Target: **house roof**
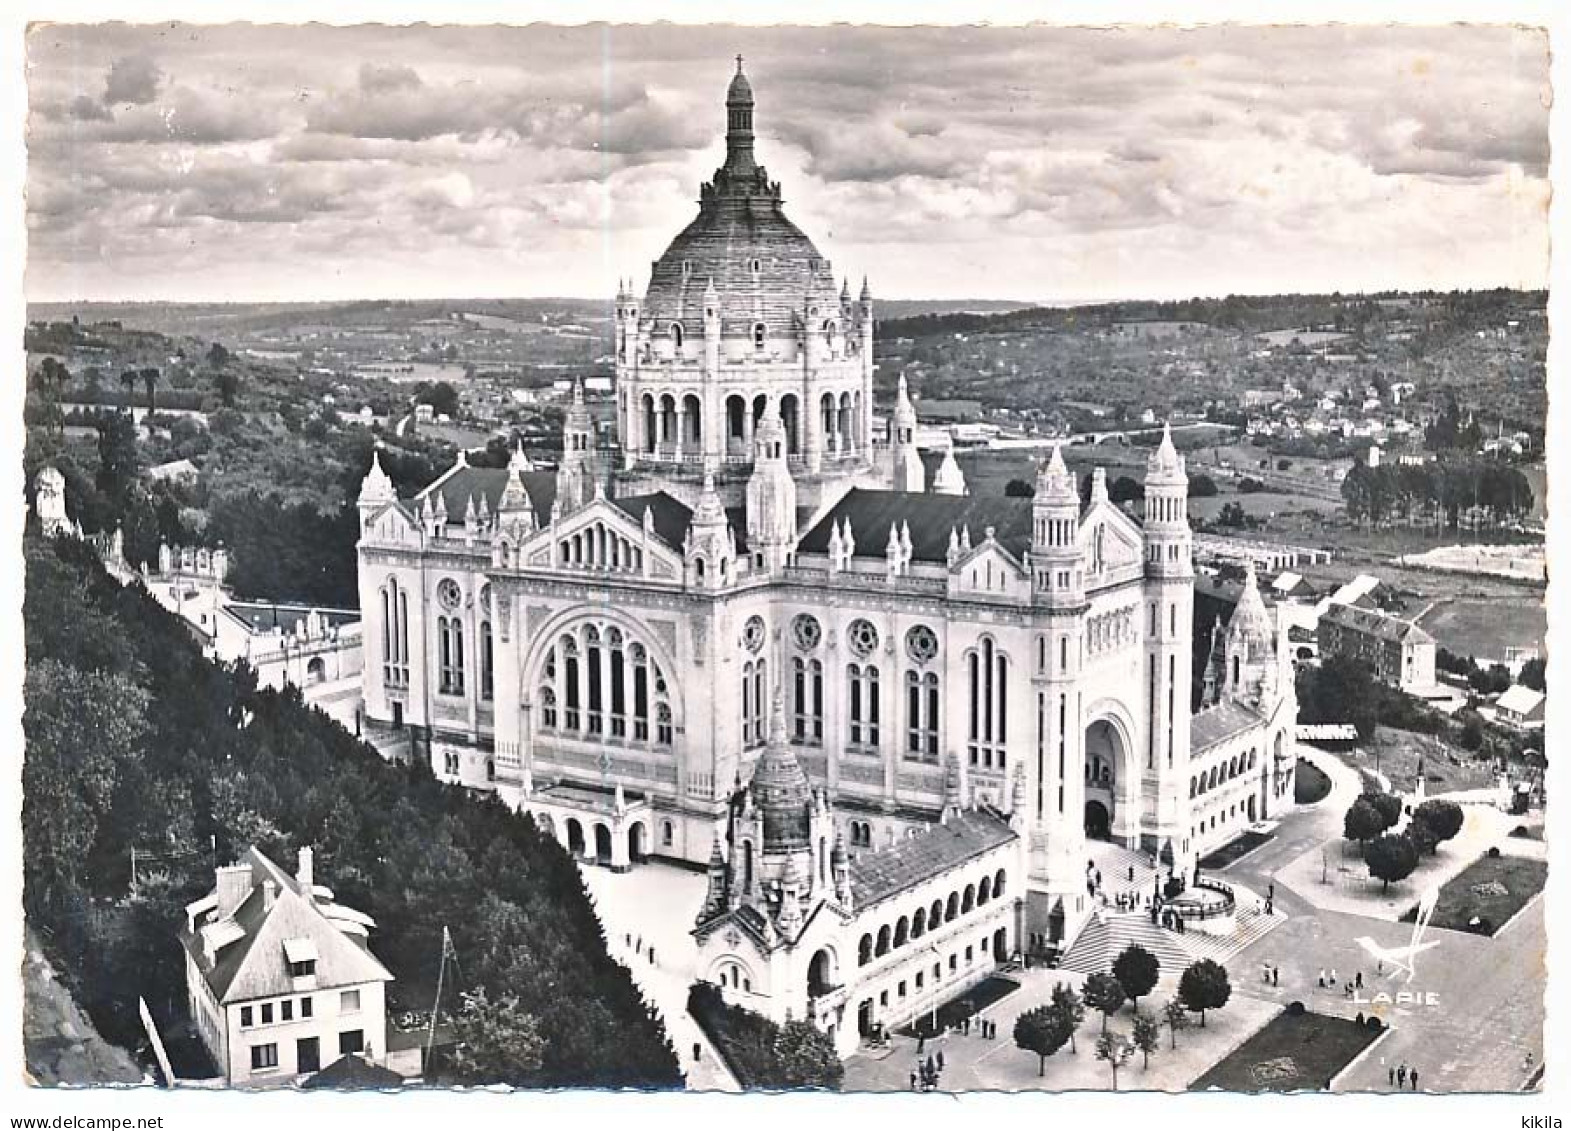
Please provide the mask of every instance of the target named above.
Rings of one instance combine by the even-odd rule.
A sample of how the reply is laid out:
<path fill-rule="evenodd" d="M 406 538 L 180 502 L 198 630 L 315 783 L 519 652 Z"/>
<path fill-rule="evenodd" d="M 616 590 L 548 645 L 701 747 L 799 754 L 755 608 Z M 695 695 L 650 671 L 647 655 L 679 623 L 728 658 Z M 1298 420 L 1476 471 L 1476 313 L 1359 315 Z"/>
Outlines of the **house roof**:
<path fill-rule="evenodd" d="M 279 629 L 286 634 L 297 634 L 308 616 L 315 610 L 326 627 L 335 628 L 361 620 L 360 612 L 352 610 L 318 608 L 302 605 L 283 605 L 266 602 L 231 602 L 222 609 L 253 633 L 264 633 Z"/>
<path fill-rule="evenodd" d="M 1260 724 L 1264 719 L 1258 712 L 1240 703 L 1225 701 L 1194 713 L 1191 722 L 1191 751 L 1197 754 L 1214 747 Z"/>
<path fill-rule="evenodd" d="M 850 878 L 854 904 L 859 912 L 1019 837 L 1004 816 L 989 808 L 984 807 L 955 813 L 946 821 L 877 852 L 857 856 L 850 864 Z"/>
<path fill-rule="evenodd" d="M 251 891 L 228 918 L 199 921 L 195 931 L 181 930 L 181 940 L 217 999 L 224 1004 L 294 993 L 294 980 L 289 971 L 286 945 L 299 950 L 303 941 L 314 945 L 317 951 L 316 984 L 321 990 L 394 978 L 366 947 L 362 938 L 372 921 L 361 913 L 332 903 L 331 893 L 319 885 L 313 885 L 310 899 L 296 880 L 252 846 L 239 863 L 251 867 Z M 206 917 L 216 909 L 216 898 L 210 896 L 193 906 Z M 270 905 L 263 885 L 268 879 L 276 886 Z M 204 936 L 216 952 L 212 961 L 208 962 L 204 946 Z"/>
<path fill-rule="evenodd" d="M 1546 696 L 1542 693 L 1517 682 L 1500 695 L 1496 702 L 1496 708 L 1524 716 L 1533 713 L 1544 703 Z"/>
<path fill-rule="evenodd" d="M 995 540 L 1018 559 L 1023 560 L 1030 546 L 1032 527 L 1032 499 L 998 496 L 959 496 L 853 488 L 799 540 L 798 553 L 827 554 L 831 530 L 849 520 L 858 557 L 884 557 L 891 527 L 910 526 L 913 560 L 946 563 L 951 531 L 968 527 L 973 545 L 982 543 L 988 526 L 993 528 Z"/>
<path fill-rule="evenodd" d="M 1433 643 L 1433 637 L 1415 624 L 1377 609 L 1368 609 L 1333 601 L 1321 615 L 1322 622 L 1328 621 L 1350 630 L 1398 643 Z"/>

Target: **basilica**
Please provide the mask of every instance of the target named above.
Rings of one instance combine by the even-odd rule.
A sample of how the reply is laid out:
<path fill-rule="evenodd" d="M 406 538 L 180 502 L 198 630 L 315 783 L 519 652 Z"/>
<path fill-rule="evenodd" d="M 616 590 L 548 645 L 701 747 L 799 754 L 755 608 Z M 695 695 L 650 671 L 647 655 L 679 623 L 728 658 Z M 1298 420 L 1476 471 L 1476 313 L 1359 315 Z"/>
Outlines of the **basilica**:
<path fill-rule="evenodd" d="M 411 498 L 400 498 L 377 460 L 360 488 L 359 587 L 365 626 L 364 705 L 373 722 L 414 732 L 438 776 L 496 794 L 533 817 L 575 855 L 621 870 L 658 857 L 708 868 L 708 897 L 693 910 L 702 976 L 761 1013 L 814 1020 L 847 1052 L 872 1026 L 901 1024 L 1039 939 L 1065 947 L 1093 913 L 1085 878 L 1087 840 L 1112 840 L 1187 873 L 1201 854 L 1292 805 L 1294 698 L 1286 626 L 1264 602 L 1252 575 L 1192 697 L 1193 569 L 1184 460 L 1166 434 L 1150 455 L 1139 510 L 1113 505 L 1099 469 L 1085 498 L 1059 449 L 1038 468 L 1033 499 L 971 494 L 951 453 L 930 478 L 916 448 L 917 414 L 901 377 L 885 429 L 874 426 L 874 303 L 869 285 L 837 284 L 830 261 L 785 214 L 782 189 L 754 159 L 753 92 L 739 62 L 726 97 L 726 161 L 700 189 L 697 215 L 654 264 L 641 298 L 629 280 L 615 298 L 615 444 L 599 442 L 580 389 L 574 389 L 556 469 L 541 470 L 520 450 L 506 469 L 456 464 Z"/>

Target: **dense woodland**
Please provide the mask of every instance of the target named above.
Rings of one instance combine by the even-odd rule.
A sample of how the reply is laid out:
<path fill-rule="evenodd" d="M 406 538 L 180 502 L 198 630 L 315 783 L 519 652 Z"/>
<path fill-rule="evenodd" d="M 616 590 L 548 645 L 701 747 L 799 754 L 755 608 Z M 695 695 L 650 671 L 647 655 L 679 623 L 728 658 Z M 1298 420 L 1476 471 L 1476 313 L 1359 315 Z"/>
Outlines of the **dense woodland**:
<path fill-rule="evenodd" d="M 393 766 L 289 691 L 259 690 L 249 668 L 221 669 L 204 658 L 181 623 L 137 588 L 121 588 L 80 541 L 28 536 L 25 608 L 24 898 L 26 914 L 105 1037 L 134 1049 L 142 1044 L 135 999 L 144 995 L 162 1024 L 177 1021 L 184 1008 L 182 953 L 176 939 L 183 904 L 210 888 L 213 864 L 231 861 L 253 843 L 282 863 L 308 844 L 317 851 L 318 874 L 344 902 L 376 918 L 373 947 L 399 980 L 391 990 L 394 1010 L 429 1008 L 445 926 L 451 929 L 459 958 L 455 991 L 470 995 L 459 1031 L 469 1033 L 474 1049 L 437 1067 L 438 1078 L 548 1086 L 676 1087 L 682 1079 L 663 1030 L 623 967 L 611 960 L 576 867 L 555 842 L 499 802 L 438 783 L 424 766 Z M 538 1033 L 538 1040 L 518 1041 L 514 1061 L 498 1060 L 498 1033 Z M 131 850 L 157 863 L 132 889 Z"/>

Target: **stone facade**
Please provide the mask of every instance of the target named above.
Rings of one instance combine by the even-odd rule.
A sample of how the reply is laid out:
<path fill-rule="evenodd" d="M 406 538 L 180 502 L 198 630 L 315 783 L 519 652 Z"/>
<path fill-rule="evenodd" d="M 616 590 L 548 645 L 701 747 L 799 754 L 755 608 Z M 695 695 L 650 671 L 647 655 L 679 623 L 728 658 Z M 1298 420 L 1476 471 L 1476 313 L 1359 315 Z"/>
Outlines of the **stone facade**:
<path fill-rule="evenodd" d="M 699 216 L 656 265 L 641 303 L 626 284 L 618 298 L 618 451 L 593 451 L 576 391 L 558 472 L 536 472 L 521 452 L 506 470 L 456 465 L 413 498 L 401 499 L 376 461 L 361 490 L 360 591 L 365 623 L 364 703 L 373 722 L 411 728 L 439 776 L 496 793 L 536 817 L 578 856 L 625 868 L 649 854 L 719 868 L 719 898 L 698 927 L 715 982 L 777 1017 L 809 1015 L 847 1041 L 875 1017 L 896 1023 L 933 1000 L 930 960 L 946 995 L 1033 935 L 1067 944 L 1091 912 L 1084 882 L 1086 836 L 1105 836 L 1162 856 L 1180 869 L 1236 832 L 1239 818 L 1214 823 L 1197 786 L 1223 747 L 1193 745 L 1190 668 L 1194 578 L 1184 462 L 1167 435 L 1150 457 L 1141 515 L 1112 505 L 1100 470 L 1084 502 L 1060 451 L 1039 470 L 1034 499 L 971 496 L 951 459 L 931 486 L 915 453 L 916 416 L 902 384 L 886 450 L 871 447 L 873 301 L 833 292 L 827 263 L 781 212 L 779 190 L 751 160 L 752 93 L 739 73 L 728 98 L 728 160 L 704 190 Z M 1238 675 L 1213 694 L 1233 714 L 1222 738 L 1244 751 L 1228 804 L 1264 820 L 1292 802 L 1280 779 L 1295 714 L 1284 632 L 1255 594 L 1237 634 Z M 745 881 L 746 803 L 765 767 L 806 792 L 808 843 L 774 855 L 772 881 L 794 880 L 796 905 Z M 896 926 L 895 898 L 926 905 L 955 896 L 988 910 L 943 919 L 939 953 L 918 962 L 911 947 L 857 963 L 859 939 Z M 925 854 L 953 820 L 976 842 L 974 862 L 943 860 L 896 891 L 852 881 Z M 843 987 L 832 1008 L 805 987 L 819 954 L 816 988 Z M 752 906 L 771 926 L 719 922 Z M 847 900 L 829 867 L 845 868 Z"/>

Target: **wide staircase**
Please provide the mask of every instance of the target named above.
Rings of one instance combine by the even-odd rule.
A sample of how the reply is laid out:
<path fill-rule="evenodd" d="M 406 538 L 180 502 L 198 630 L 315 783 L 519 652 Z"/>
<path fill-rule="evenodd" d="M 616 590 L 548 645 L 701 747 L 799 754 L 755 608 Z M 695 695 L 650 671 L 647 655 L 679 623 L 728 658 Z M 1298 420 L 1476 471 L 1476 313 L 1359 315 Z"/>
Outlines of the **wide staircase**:
<path fill-rule="evenodd" d="M 1157 957 L 1164 975 L 1179 972 L 1195 961 L 1208 958 L 1223 965 L 1287 919 L 1281 912 L 1267 917 L 1257 906 L 1257 896 L 1244 889 L 1236 889 L 1238 898 L 1234 930 L 1226 935 L 1211 935 L 1192 927 L 1182 934 L 1153 924 L 1147 911 L 1119 912 L 1115 906 L 1099 907 L 1058 965 L 1060 969 L 1087 975 L 1110 970 L 1113 960 L 1129 945 L 1139 944 Z M 1159 872 L 1151 868 L 1148 857 L 1116 845 L 1098 843 L 1093 853 L 1093 865 L 1103 873 L 1103 890 L 1113 905 L 1119 892 L 1130 892 L 1142 897 L 1151 894 Z M 1134 881 L 1129 880 L 1129 869 L 1134 868 Z"/>

